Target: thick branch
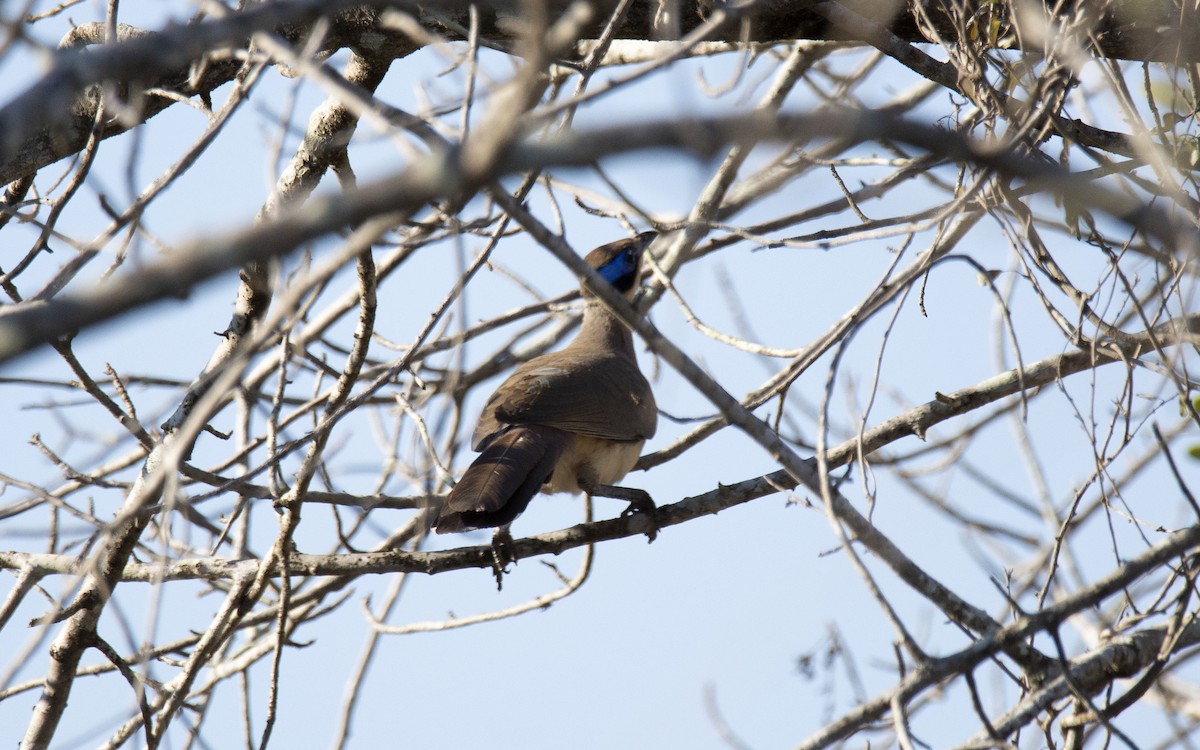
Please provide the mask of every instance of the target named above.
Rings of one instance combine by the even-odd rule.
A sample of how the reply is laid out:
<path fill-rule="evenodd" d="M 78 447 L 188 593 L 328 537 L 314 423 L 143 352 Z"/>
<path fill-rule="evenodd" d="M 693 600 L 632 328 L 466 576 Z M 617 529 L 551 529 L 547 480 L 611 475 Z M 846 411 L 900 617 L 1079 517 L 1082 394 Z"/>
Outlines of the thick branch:
<path fill-rule="evenodd" d="M 122 25 L 116 45 L 80 46 L 95 39 L 85 29 L 72 31 L 73 45 L 58 51 L 48 72 L 0 109 L 0 183 L 10 183 L 81 149 L 94 122 L 98 101 L 93 85 L 105 82 L 116 84 L 118 90 L 132 97 L 136 91 L 154 88 L 177 92 L 184 97 L 205 96 L 234 78 L 244 65 L 237 56 L 212 54 L 230 49 L 246 49 L 254 32 L 272 31 L 293 44 L 304 39 L 317 16 L 336 14 L 319 51 L 334 51 L 348 47 L 370 50 L 391 48 L 397 58 L 417 48 L 403 36 L 380 27 L 376 11 L 355 0 L 295 0 L 254 5 L 244 12 L 187 26 L 171 26 L 153 33 Z M 122 118 L 110 119 L 98 134 L 102 139 L 117 135 L 165 110 L 176 100 L 150 94 L 128 103 L 141 109 L 139 121 Z M 416 4 L 395 2 L 389 5 L 403 6 Z"/>
<path fill-rule="evenodd" d="M 0 183 L 10 183 L 81 149 L 95 116 L 96 97 L 85 95 L 90 86 L 107 80 L 125 91 L 132 84 L 180 92 L 183 96 L 205 95 L 234 77 L 242 64 L 235 59 L 209 60 L 206 55 L 231 46 L 242 50 L 253 32 L 272 30 L 292 42 L 303 38 L 317 15 L 337 14 L 322 51 L 351 47 L 369 49 L 404 38 L 378 21 L 375 7 L 394 7 L 416 13 L 419 21 L 447 39 L 460 39 L 470 24 L 466 2 L 443 0 L 437 3 L 391 2 L 360 3 L 353 0 L 279 0 L 219 19 L 157 31 L 124 34 L 120 44 L 60 51 L 50 71 L 0 111 Z M 1179 63 L 1200 61 L 1200 13 L 1181 13 L 1174 0 L 1118 0 L 1109 4 L 1094 33 L 1099 57 Z M 797 39 L 869 41 L 861 32 L 837 28 L 802 3 L 766 0 L 721 7 L 729 19 L 709 35 L 712 41 L 782 43 Z M 912 0 L 903 5 L 852 0 L 841 4 L 866 17 L 903 42 L 928 43 L 915 21 L 912 7 L 918 3 L 943 41 L 954 42 L 962 27 L 1018 43 L 1010 33 L 1008 4 L 987 4 L 973 14 L 946 4 Z M 713 10 L 710 1 L 672 3 L 677 11 L 665 28 L 654 26 L 661 5 L 656 1 L 633 2 L 615 32 L 615 39 L 676 39 L 702 26 Z M 520 13 L 520 3 L 490 2 L 477 14 L 480 34 L 498 42 L 515 41 L 513 16 Z M 172 100 L 150 95 L 141 102 L 143 122 L 169 106 Z M 597 38 L 605 22 L 603 11 L 583 31 L 585 38 Z M 126 131 L 129 121 L 111 121 L 100 135 L 105 138 Z M 551 0 L 551 13 L 561 12 L 568 0 Z M 616 3 L 597 2 L 604 11 Z"/>
<path fill-rule="evenodd" d="M 993 727 L 999 737 L 1008 738 L 1032 722 L 1056 702 L 1072 694 L 1095 696 L 1118 679 L 1131 677 L 1154 663 L 1170 630 L 1170 623 L 1118 636 L 1091 651 L 1071 660 L 1063 675 L 1059 675 L 1023 699 L 1018 705 L 995 722 Z M 1200 643 L 1200 623 L 1193 622 L 1184 628 L 1174 643 L 1174 651 Z M 979 750 L 996 747 L 995 740 L 981 734 L 961 746 L 960 750 Z"/>

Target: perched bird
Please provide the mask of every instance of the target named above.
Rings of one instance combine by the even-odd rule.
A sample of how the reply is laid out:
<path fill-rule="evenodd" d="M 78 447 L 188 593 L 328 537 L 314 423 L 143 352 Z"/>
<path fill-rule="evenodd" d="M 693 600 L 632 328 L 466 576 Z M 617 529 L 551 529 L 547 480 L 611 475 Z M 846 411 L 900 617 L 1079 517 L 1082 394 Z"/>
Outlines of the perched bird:
<path fill-rule="evenodd" d="M 651 497 L 642 490 L 615 486 L 637 462 L 643 445 L 656 431 L 657 411 L 650 385 L 638 368 L 630 330 L 585 288 L 586 305 L 580 332 L 565 349 L 537 357 L 521 365 L 486 402 L 473 437 L 473 449 L 481 453 L 450 492 L 434 526 L 438 533 L 508 525 L 524 510 L 537 492 L 570 492 L 624 499 L 631 503 L 625 513 L 654 511 Z M 631 301 L 639 286 L 642 253 L 657 235 L 646 231 L 636 237 L 613 242 L 591 251 L 584 260 L 617 291 Z"/>

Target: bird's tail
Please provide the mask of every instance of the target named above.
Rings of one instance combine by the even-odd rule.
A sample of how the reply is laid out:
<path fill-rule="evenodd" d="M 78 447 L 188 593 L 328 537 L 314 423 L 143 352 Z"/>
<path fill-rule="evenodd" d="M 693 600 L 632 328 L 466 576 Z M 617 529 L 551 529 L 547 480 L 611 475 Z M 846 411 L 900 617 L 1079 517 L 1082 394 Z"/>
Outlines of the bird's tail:
<path fill-rule="evenodd" d="M 533 497 L 550 477 L 559 458 L 570 445 L 573 438 L 571 434 L 554 427 L 536 426 L 509 426 L 492 439 L 449 494 L 434 526 L 438 534 L 481 528 L 502 526 L 509 523 L 526 508 Z"/>

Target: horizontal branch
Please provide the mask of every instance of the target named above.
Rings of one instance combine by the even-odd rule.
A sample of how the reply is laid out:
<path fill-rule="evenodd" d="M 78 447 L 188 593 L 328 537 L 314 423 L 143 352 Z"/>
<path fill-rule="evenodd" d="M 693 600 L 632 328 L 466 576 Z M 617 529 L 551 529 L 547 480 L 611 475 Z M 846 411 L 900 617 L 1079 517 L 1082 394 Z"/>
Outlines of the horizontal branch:
<path fill-rule="evenodd" d="M 240 12 L 187 25 L 171 25 L 161 30 L 119 34 L 119 43 L 61 49 L 54 57 L 50 70 L 0 110 L 0 184 L 8 184 L 83 148 L 94 121 L 97 100 L 84 94 L 91 86 L 107 81 L 119 90 L 162 89 L 188 96 L 205 95 L 234 78 L 241 66 L 236 58 L 210 58 L 213 52 L 232 48 L 245 49 L 252 34 L 268 30 L 294 42 L 304 38 L 317 16 L 334 17 L 321 51 L 330 52 L 350 46 L 370 50 L 389 44 L 398 58 L 419 48 L 419 44 L 379 21 L 377 9 L 387 7 L 409 11 L 434 34 L 453 41 L 471 26 L 467 2 L 454 0 L 420 3 L 397 0 L 366 3 L 355 0 L 274 0 Z M 1179 63 L 1200 61 L 1200 14 L 1181 12 L 1173 0 L 1117 0 L 1108 4 L 1092 35 L 1100 57 Z M 916 21 L 916 6 L 942 41 L 955 43 L 962 28 L 973 31 L 972 43 L 994 38 L 1017 46 L 1023 37 L 1011 29 L 1012 8 L 1006 3 L 988 4 L 970 13 L 949 3 L 909 0 L 904 4 L 854 0 L 840 3 L 904 43 L 930 42 Z M 871 42 L 866 32 L 834 25 L 806 3 L 759 1 L 721 7 L 728 19 L 708 34 L 709 41 L 731 43 L 784 43 L 799 39 Z M 614 32 L 613 39 L 674 41 L 703 26 L 712 15 L 712 2 L 675 2 L 669 15 L 662 14 L 657 0 L 632 2 Z M 523 24 L 511 22 L 521 12 L 520 3 L 497 1 L 476 7 L 479 34 L 497 42 L 513 41 Z M 141 123 L 175 103 L 173 99 L 152 95 L 139 102 Z M 124 118 L 107 122 L 99 137 L 112 137 L 140 123 Z M 582 29 L 585 39 L 597 38 L 607 19 L 603 11 Z M 550 0 L 551 14 L 562 12 L 569 0 Z M 616 2 L 595 2 L 601 11 L 612 10 Z M 1027 52 L 1040 55 L 1040 47 Z"/>
<path fill-rule="evenodd" d="M 669 15 L 658 0 L 633 1 L 613 33 L 613 39 L 677 39 L 703 26 L 718 8 L 731 18 L 708 36 L 711 41 L 730 42 L 784 43 L 796 40 L 867 41 L 853 30 L 838 29 L 811 9 L 813 3 L 782 0 L 745 0 L 741 2 L 715 3 L 710 0 L 680 0 L 671 4 Z M 1173 0 L 1117 0 L 1106 3 L 1093 33 L 1096 55 L 1109 58 L 1181 63 L 1200 60 L 1200 17 L 1182 11 Z M 1004 40 L 1005 44 L 1019 45 L 1022 39 L 1012 31 L 1011 20 L 1014 10 L 1008 2 L 986 4 L 908 0 L 882 3 L 871 0 L 842 0 L 841 4 L 883 26 L 900 39 L 916 44 L 932 41 L 916 20 L 919 12 L 941 39 L 955 43 L 964 27 L 976 45 L 983 39 Z M 513 40 L 515 27 L 502 5 L 499 13 L 490 3 L 478 13 L 479 33 L 487 39 Z M 446 14 L 450 21 L 442 32 L 455 39 L 455 30 L 470 27 L 466 11 Z M 607 18 L 600 12 L 593 23 L 583 28 L 586 38 L 598 36 Z M 551 15 L 556 15 L 570 4 L 570 0 L 550 0 Z M 1073 3 L 1066 3 L 1057 10 L 1065 18 L 1074 14 Z M 427 3 L 423 20 L 438 17 L 427 9 L 446 3 Z M 611 9 L 616 3 L 598 2 L 599 7 Z M 1040 45 L 1029 52 L 1041 53 Z"/>
<path fill-rule="evenodd" d="M 1053 604 L 979 640 L 958 654 L 935 662 L 935 670 L 950 675 L 959 660 L 979 661 L 1039 630 L 1050 627 L 1120 591 L 1141 576 L 1200 544 L 1200 525 L 1165 535 L 1158 543 L 1123 564 L 1110 575 Z M 494 564 L 494 549 L 488 544 L 443 551 L 429 552 L 386 551 L 333 555 L 293 554 L 288 558 L 288 573 L 295 576 L 346 576 L 408 572 L 434 574 L 469 568 L 491 568 Z M 513 541 L 508 551 L 514 559 L 562 552 L 599 541 L 643 534 L 650 528 L 651 519 L 643 515 L 595 522 Z M 126 566 L 122 580 L 148 582 L 191 579 L 228 580 L 254 573 L 262 561 L 204 558 L 166 563 L 131 563 Z M 658 508 L 654 520 L 660 528 L 718 511 L 779 490 L 763 476 Z M 82 570 L 81 563 L 71 556 L 0 551 L 0 569 L 23 569 L 34 575 L 75 574 Z"/>

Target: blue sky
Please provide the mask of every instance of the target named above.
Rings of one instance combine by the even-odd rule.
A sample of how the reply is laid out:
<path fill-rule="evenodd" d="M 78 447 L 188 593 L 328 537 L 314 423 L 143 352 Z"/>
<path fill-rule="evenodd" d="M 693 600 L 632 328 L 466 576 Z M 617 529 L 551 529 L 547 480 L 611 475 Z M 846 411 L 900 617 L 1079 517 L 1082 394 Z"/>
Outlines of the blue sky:
<path fill-rule="evenodd" d="M 815 497 L 779 494 L 663 531 L 653 545 L 637 537 L 600 545 L 590 578 L 579 592 L 542 612 L 450 632 L 382 637 L 354 716 L 350 747 L 727 747 L 705 705 L 710 690 L 725 722 L 750 748 L 792 746 L 855 704 L 858 681 L 869 697 L 896 680 L 893 633 L 839 545 Z M 838 442 L 856 431 L 878 365 L 881 385 L 867 425 L 1006 369 L 1013 362 L 1006 342 L 997 343 L 997 300 L 966 263 L 944 263 L 927 279 L 922 315 L 915 293 L 863 326 L 847 347 L 833 388 L 834 438 Z M 799 348 L 827 329 L 876 285 L 904 240 L 893 237 L 819 249 L 762 249 L 745 242 L 680 272 L 676 286 L 705 323 L 732 333 L 747 319 L 760 343 Z M 250 223 L 279 172 L 270 150 L 285 119 L 285 161 L 322 91 L 268 71 L 253 99 L 201 161 L 155 204 L 147 226 L 168 247 L 197 234 L 221 234 Z M 1024 425 L 1042 462 L 1043 477 L 1031 477 L 1021 456 L 1019 425 L 1003 417 L 978 432 L 965 457 L 1016 494 L 1064 501 L 1088 474 L 1094 460 L 1085 431 L 1092 385 L 1103 412 L 1125 374 L 1114 367 L 1034 400 Z M 380 603 L 395 576 L 359 578 L 347 604 L 295 633 L 307 645 L 284 653 L 274 747 L 321 747 L 332 743 L 350 677 L 370 628 L 359 602 Z M 118 372 L 190 380 L 205 363 L 230 313 L 237 272 L 231 271 L 187 293 L 79 335 L 75 348 L 94 375 L 110 362 Z M 1027 551 L 1014 544 L 999 549 L 948 520 L 882 469 L 872 477 L 874 521 L 904 551 L 964 598 L 1000 617 L 1006 601 L 994 585 Z M 81 466 L 106 453 L 115 426 L 99 408 L 68 392 L 4 383 L 0 407 L 0 472 L 54 487 L 57 469 L 27 441 L 34 433 Z M 82 195 L 62 217 L 62 232 L 89 239 L 107 223 L 95 198 L 102 193 L 119 205 L 155 177 L 205 126 L 203 115 L 178 105 L 150 122 L 143 141 L 128 135 L 106 141 Z M 772 62 L 760 59 L 735 91 L 710 98 L 697 80 L 729 80 L 740 59 L 726 55 L 673 68 L 581 112 L 576 125 L 749 109 Z M 400 624 L 501 609 L 559 587 L 553 571 L 532 558 L 514 566 L 500 592 L 487 569 L 411 577 L 388 623 Z M 779 468 L 750 439 L 728 428 L 669 463 L 626 478 L 664 504 Z M 159 601 L 145 584 L 124 584 L 115 610 L 101 626 L 121 651 L 140 640 L 166 641 L 207 625 L 221 598 L 196 584 L 162 587 Z M 409 342 L 457 278 L 455 252 L 477 253 L 480 239 L 425 248 L 380 290 L 378 332 L 390 341 Z M 653 151 L 605 161 L 607 174 L 659 217 L 685 215 L 718 162 Z M 714 342 L 690 327 L 674 303 L 664 298 L 650 318 L 735 396 L 756 388 L 776 366 Z M 96 747 L 134 706 L 124 683 L 112 676 L 78 680 L 59 739 L 64 747 Z M 384 459 L 371 419 L 348 419 L 334 434 L 327 467 L 341 489 L 368 492 Z M 448 98 L 461 94 L 462 71 L 436 77 L 448 65 L 433 49 L 396 61 L 377 96 L 400 108 L 419 110 L 421 84 Z M 942 470 L 914 482 L 952 498 L 965 512 L 1052 537 L 1043 520 L 1015 512 L 962 471 Z M 918 640 L 936 654 L 967 643 L 954 627 L 868 555 L 867 563 Z M 549 297 L 573 288 L 573 277 L 527 236 L 504 239 L 492 260 Z M 1066 345 L 1029 291 L 1008 272 L 996 284 L 1018 283 L 1009 305 L 1026 363 L 1064 351 Z M 822 202 L 839 193 L 828 170 L 816 169 L 731 221 L 742 225 Z M 935 748 L 965 740 L 979 725 L 960 689 L 920 716 L 913 733 Z M 535 298 L 498 270 L 484 270 L 466 290 L 468 325 Z M 1096 521 L 1077 537 L 1083 580 L 1112 565 L 1111 535 L 1137 552 L 1137 530 Z M 662 410 L 693 419 L 715 410 L 675 374 L 642 352 Z M 518 536 L 570 526 L 583 518 L 581 499 L 540 496 L 513 529 Z M 231 682 L 217 691 L 204 734 L 211 747 L 233 746 L 242 738 L 241 697 Z M 830 365 L 828 356 L 802 377 L 789 394 L 789 413 L 807 441 L 815 437 L 815 418 L 799 404 L 821 402 Z M 580 252 L 621 236 L 618 223 L 589 216 L 560 197 L 569 242 Z M 993 221 L 985 218 L 960 249 L 988 268 L 1012 269 L 1012 250 Z M 386 175 L 402 162 L 389 143 L 362 130 L 351 157 L 361 182 Z M 1157 524 L 1187 523 L 1186 515 L 1157 504 L 1170 479 L 1161 472 L 1128 488 L 1124 500 Z M 906 214 L 941 204 L 946 196 L 930 186 L 915 186 L 862 207 L 871 217 Z M 330 509 L 308 506 L 297 543 L 303 552 L 326 552 L 338 544 Z M 180 387 L 136 387 L 131 393 L 146 424 L 157 425 L 183 392 Z M 43 550 L 44 516 L 0 523 L 4 549 Z M 4 377 L 69 378 L 65 364 L 47 352 L 35 352 L 0 371 Z M 20 740 L 36 691 L 0 702 L 0 745 Z M 1061 235 L 1048 232 L 1072 274 L 1101 276 L 1104 261 Z M 16 70 L 11 54 L 0 71 L 0 102 L 38 79 L 36 65 Z M 268 660 L 249 673 L 254 737 L 262 730 Z M 885 65 L 871 91 L 881 99 L 914 83 L 911 73 Z M 18 653 L 45 634 L 11 625 L 0 633 L 0 653 Z M 252 528 L 260 551 L 275 537 L 274 514 L 266 503 L 255 507 Z M 471 342 L 463 356 L 478 362 L 513 334 L 522 324 Z M 998 712 L 1016 696 L 1012 686 L 985 672 L 980 682 Z M 662 448 L 691 428 L 663 418 L 648 451 Z M 44 640 L 13 678 L 17 682 L 42 674 L 47 656 Z M 1171 400 L 1151 375 L 1138 374 L 1148 393 L 1139 413 Z M 563 170 L 554 176 L 605 193 L 604 184 L 590 170 Z M 841 170 L 851 189 L 890 170 L 866 166 Z M 784 109 L 802 112 L 821 106 L 810 89 L 799 87 Z M 228 454 L 228 447 L 205 435 L 197 449 L 197 463 Z M 486 534 L 432 538 L 433 549 L 486 542 Z M 14 224 L 3 231 L 18 257 L 34 234 Z M 407 520 L 407 512 L 372 513 L 380 535 Z M 863 475 L 856 469 L 843 491 L 865 511 Z M 156 9 L 122 8 L 123 21 L 154 26 Z M 122 500 L 118 492 L 96 492 L 96 514 L 105 518 Z M 31 596 L 13 619 L 19 624 L 42 613 L 45 601 Z M 784 234 L 854 224 L 848 212 Z M 571 577 L 583 556 L 576 550 L 549 561 Z M 545 222 L 553 217 L 544 192 L 536 189 L 529 206 Z M 354 283 L 347 272 L 317 302 L 318 309 Z M 483 64 L 497 78 L 510 71 L 499 55 L 485 54 Z M 466 409 L 470 421 L 497 380 L 478 389 Z M 86 288 L 108 264 L 103 260 L 67 290 Z M 908 256 L 932 242 L 932 230 L 916 234 Z M 906 437 L 887 452 L 918 451 L 920 440 Z M 599 499 L 596 514 L 614 516 L 623 505 Z M 844 649 L 840 659 L 824 660 L 834 634 Z M 103 6 L 92 3 L 71 12 L 79 23 Z M 421 489 L 394 480 L 385 491 L 405 495 Z M 335 244 L 325 240 L 309 249 L 319 261 Z M 222 431 L 235 422 L 232 408 L 213 422 Z M 352 320 L 328 334 L 348 343 Z M 400 444 L 420 450 L 407 423 Z M 446 404 L 434 401 L 425 418 L 438 420 Z M 806 676 L 799 662 L 811 654 L 817 667 Z M 157 666 L 151 675 L 168 680 L 174 668 Z M 159 250 L 146 243 L 136 251 L 151 259 Z M 946 455 L 934 452 L 924 464 L 936 468 Z M 932 430 L 929 444 L 956 428 Z M 884 153 L 868 143 L 856 156 Z M 31 273 L 53 274 L 60 260 Z M 1140 435 L 1134 453 L 1151 447 Z M 775 400 L 758 413 L 772 418 Z M 862 59 L 846 55 L 845 70 Z"/>

